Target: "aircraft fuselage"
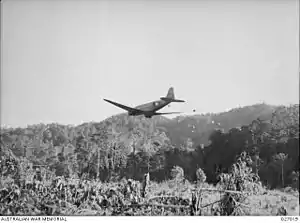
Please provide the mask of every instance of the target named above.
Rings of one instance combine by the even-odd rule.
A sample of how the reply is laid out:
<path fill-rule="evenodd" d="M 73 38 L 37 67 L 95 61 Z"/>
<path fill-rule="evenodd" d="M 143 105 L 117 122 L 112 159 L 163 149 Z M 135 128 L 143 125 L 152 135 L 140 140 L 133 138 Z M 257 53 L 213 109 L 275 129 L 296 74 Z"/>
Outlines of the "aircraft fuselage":
<path fill-rule="evenodd" d="M 150 117 L 157 111 L 161 109 L 171 103 L 170 101 L 159 100 L 155 100 L 157 101 L 154 101 L 147 103 L 134 107 L 135 108 L 144 112 L 128 112 L 128 114 L 133 116 L 142 115 L 142 114 L 146 116 L 146 117 Z"/>

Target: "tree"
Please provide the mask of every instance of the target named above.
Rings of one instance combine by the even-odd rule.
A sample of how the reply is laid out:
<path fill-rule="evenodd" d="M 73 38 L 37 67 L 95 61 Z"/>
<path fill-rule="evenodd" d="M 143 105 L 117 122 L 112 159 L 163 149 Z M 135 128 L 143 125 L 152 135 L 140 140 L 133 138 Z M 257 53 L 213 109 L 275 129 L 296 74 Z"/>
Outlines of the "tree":
<path fill-rule="evenodd" d="M 280 165 L 281 169 L 281 177 L 282 187 L 284 187 L 284 164 L 285 160 L 289 157 L 287 155 L 283 153 L 280 153 L 273 156 L 273 162 L 276 164 Z"/>
<path fill-rule="evenodd" d="M 258 147 L 256 146 L 255 145 L 252 149 L 252 151 L 250 151 L 252 162 L 253 160 L 253 168 L 256 174 L 260 173 L 259 172 L 260 166 L 264 163 L 263 161 L 260 157 L 260 152 Z"/>
<path fill-rule="evenodd" d="M 293 186 L 299 190 L 299 171 L 294 171 L 291 173 L 292 183 L 293 181 Z"/>

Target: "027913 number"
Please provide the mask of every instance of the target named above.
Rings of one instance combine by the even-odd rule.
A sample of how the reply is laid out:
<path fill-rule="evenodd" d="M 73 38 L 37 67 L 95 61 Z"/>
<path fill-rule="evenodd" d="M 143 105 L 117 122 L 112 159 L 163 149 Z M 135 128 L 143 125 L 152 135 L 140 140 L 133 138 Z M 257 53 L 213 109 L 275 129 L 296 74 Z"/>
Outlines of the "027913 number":
<path fill-rule="evenodd" d="M 299 217 L 295 216 L 282 216 L 281 219 L 281 221 L 286 222 L 290 221 L 297 222 L 299 221 Z"/>

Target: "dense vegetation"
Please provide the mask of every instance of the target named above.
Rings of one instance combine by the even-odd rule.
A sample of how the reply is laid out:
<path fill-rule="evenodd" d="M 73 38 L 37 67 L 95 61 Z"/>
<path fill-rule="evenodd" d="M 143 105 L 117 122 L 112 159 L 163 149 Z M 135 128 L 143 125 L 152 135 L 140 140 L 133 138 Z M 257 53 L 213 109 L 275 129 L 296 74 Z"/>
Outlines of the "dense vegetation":
<path fill-rule="evenodd" d="M 56 214 L 55 210 L 44 207 L 41 200 L 46 199 L 52 202 L 66 202 L 59 207 L 66 207 L 67 202 L 70 206 L 64 214 L 78 214 L 78 207 L 88 201 L 95 201 L 98 205 L 93 205 L 97 208 L 107 205 L 102 203 L 105 199 L 118 204 L 120 197 L 126 202 L 124 189 L 128 183 L 126 179 L 142 181 L 145 173 L 149 173 L 153 184 L 166 182 L 167 180 L 181 178 L 187 180 L 184 185 L 190 182 L 207 183 L 217 185 L 223 184 L 229 176 L 236 176 L 232 171 L 247 163 L 248 168 L 247 177 L 254 173 L 256 182 L 260 181 L 265 186 L 271 188 L 283 188 L 288 186 L 299 190 L 299 110 L 298 105 L 277 107 L 261 104 L 232 110 L 226 113 L 189 116 L 170 119 L 159 117 L 148 119 L 141 117 L 129 117 L 123 114 L 109 118 L 99 123 L 87 123 L 77 126 L 68 126 L 56 124 L 41 124 L 19 128 L 9 128 L 1 129 L 1 174 L 2 188 L 9 188 L 17 198 L 21 194 L 21 189 L 37 187 L 34 197 L 40 202 L 32 201 L 37 211 L 32 213 Z M 120 210 L 115 208 L 104 214 L 127 214 L 131 207 L 120 206 L 130 208 Z M 54 199 L 53 194 L 58 194 L 57 188 L 60 184 L 63 189 Z M 248 159 L 240 166 L 241 154 Z M 111 201 L 112 193 L 117 193 L 116 200 Z M 20 211 L 15 213 L 30 213 L 29 209 Z M 229 213 L 223 210 L 220 204 L 219 213 Z M 161 214 L 160 209 L 150 214 Z M 23 202 L 28 202 L 28 198 L 22 196 Z M 12 191 L 12 184 L 19 188 Z M 141 213 L 146 214 L 148 209 L 146 207 Z M 83 189 L 87 184 L 90 189 Z M 9 203 L 15 208 L 17 204 Z M 125 182 L 120 185 L 122 178 Z M 41 185 L 35 182 L 44 182 Z M 111 192 L 111 187 L 116 188 Z"/>

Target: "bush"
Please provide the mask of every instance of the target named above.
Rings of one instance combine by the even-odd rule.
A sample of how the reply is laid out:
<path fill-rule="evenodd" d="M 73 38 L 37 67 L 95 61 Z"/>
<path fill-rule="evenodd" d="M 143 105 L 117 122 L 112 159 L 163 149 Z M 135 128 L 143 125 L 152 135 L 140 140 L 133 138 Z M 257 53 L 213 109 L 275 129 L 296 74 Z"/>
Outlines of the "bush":
<path fill-rule="evenodd" d="M 184 178 L 184 171 L 181 167 L 177 166 L 174 166 L 171 171 L 171 175 L 172 179 L 178 181 L 182 181 Z"/>
<path fill-rule="evenodd" d="M 220 183 L 224 190 L 231 190 L 241 192 L 248 192 L 248 195 L 258 192 L 258 189 L 262 187 L 259 183 L 259 178 L 256 174 L 252 173 L 251 163 L 252 164 L 250 156 L 245 152 L 238 156 L 229 173 L 224 174 L 224 173 L 220 174 Z M 240 193 L 225 193 L 220 204 L 221 215 L 246 215 L 240 204 L 246 200 L 246 194 Z"/>
<path fill-rule="evenodd" d="M 204 171 L 200 168 L 199 167 L 196 171 L 196 176 L 198 185 L 200 183 L 204 183 L 206 180 L 206 176 Z"/>

